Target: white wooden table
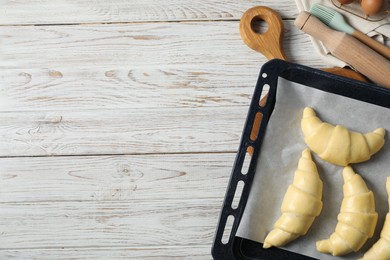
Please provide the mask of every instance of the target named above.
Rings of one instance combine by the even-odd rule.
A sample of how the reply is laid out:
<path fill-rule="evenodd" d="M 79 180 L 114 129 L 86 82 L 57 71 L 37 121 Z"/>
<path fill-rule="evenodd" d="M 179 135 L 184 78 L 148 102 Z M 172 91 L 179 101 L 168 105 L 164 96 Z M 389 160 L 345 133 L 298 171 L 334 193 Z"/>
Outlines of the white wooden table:
<path fill-rule="evenodd" d="M 251 50 L 241 41 L 238 28 L 239 20 L 244 11 L 254 6 L 265 5 L 277 10 L 284 19 L 286 53 L 291 61 L 314 67 L 325 66 L 313 49 L 308 37 L 292 25 L 297 12 L 294 0 L 279 1 L 155 0 L 134 1 L 120 0 L 68 1 L 60 0 L 0 1 L 0 259 L 111 259 L 120 258 L 145 259 L 211 259 L 210 249 L 234 158 L 259 70 L 266 58 Z"/>

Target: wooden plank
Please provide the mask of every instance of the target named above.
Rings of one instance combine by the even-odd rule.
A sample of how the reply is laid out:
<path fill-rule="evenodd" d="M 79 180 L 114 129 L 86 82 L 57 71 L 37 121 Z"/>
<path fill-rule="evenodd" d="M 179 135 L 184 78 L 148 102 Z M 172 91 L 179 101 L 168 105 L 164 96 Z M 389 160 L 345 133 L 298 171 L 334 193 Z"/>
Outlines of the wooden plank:
<path fill-rule="evenodd" d="M 75 260 L 90 259 L 104 260 L 111 259 L 134 259 L 153 260 L 157 259 L 161 260 L 182 259 L 211 259 L 211 242 L 209 245 L 199 246 L 195 245 L 191 246 L 181 245 L 183 246 L 147 247 L 143 247 L 139 248 L 135 247 L 127 247 L 85 248 L 45 249 L 35 249 L 4 250 L 0 250 L 0 258 L 3 259 L 55 259 L 60 260 L 71 259 Z"/>
<path fill-rule="evenodd" d="M 120 67 L 131 68 L 159 68 L 176 66 L 203 65 L 215 66 L 221 64 L 233 66 L 249 64 L 255 64 L 259 66 L 261 55 L 247 47 L 240 38 L 237 20 L 224 22 L 151 23 L 68 26 L 36 26 L 32 27 L 20 26 L 0 27 L 2 42 L 0 68 L 4 69 L 47 68 L 54 70 L 58 68 L 84 68 L 95 67 L 106 68 L 113 67 L 113 69 Z M 315 53 L 314 48 L 306 48 L 311 45 L 309 37 L 295 27 L 292 21 L 285 21 L 286 29 L 285 46 L 287 54 L 292 59 L 316 59 L 316 55 L 308 56 Z M 53 72 L 53 76 L 61 77 L 60 73 Z"/>
<path fill-rule="evenodd" d="M 29 1 L 2 1 L 2 14 L 0 17 L 0 24 L 6 25 L 15 24 L 46 24 L 101 23 L 145 21 L 169 21 L 192 20 L 236 20 L 240 18 L 245 10 L 257 5 L 265 5 L 278 10 L 285 17 L 295 17 L 297 9 L 293 1 L 283 1 L 277 2 L 270 0 L 257 1 L 245 0 L 241 1 L 229 0 L 222 1 L 212 0 L 197 0 L 191 1 L 169 0 L 154 0 L 132 1 L 119 0 L 113 1 L 97 0 L 93 1 L 71 0 L 33 0 Z"/>
<path fill-rule="evenodd" d="M 247 112 L 248 107 L 206 107 L 193 109 L 189 108 L 175 109 L 135 109 L 99 110 L 24 112 L 0 112 L 0 156 L 88 155 L 163 153 L 223 152 L 237 150 Z"/>
<path fill-rule="evenodd" d="M 159 246 L 204 245 L 211 244 L 214 234 L 223 198 L 219 199 L 166 199 L 162 197 L 158 200 L 140 200 L 96 202 L 63 202 L 55 203 L 51 202 L 43 203 L 0 203 L 0 234 L 1 240 L 0 249 L 35 248 L 92 247 L 131 246 L 136 247 Z"/>
<path fill-rule="evenodd" d="M 211 198 L 222 199 L 224 195 L 234 160 L 236 154 L 221 154 L 190 154 L 126 156 L 51 157 L 19 158 L 0 158 L 0 202 L 75 201 L 117 201 L 166 198 L 164 199 L 200 199 Z"/>
<path fill-rule="evenodd" d="M 167 67 L 161 64 L 161 68 L 106 68 L 62 68 L 56 71 L 45 69 L 8 69 L 0 70 L 0 111 L 40 110 L 39 111 L 55 109 L 99 109 L 122 108 L 191 107 L 218 106 L 240 106 L 249 104 L 256 83 L 260 65 L 250 67 L 234 65 L 230 66 L 222 64 L 214 67 L 199 65 L 181 67 L 177 66 Z"/>
<path fill-rule="evenodd" d="M 201 23 L 172 23 L 113 25 L 69 26 L 0 27 L 0 38 L 2 42 L 0 50 L 0 111 L 96 108 L 177 107 L 248 105 L 257 79 L 260 67 L 267 60 L 245 45 L 240 38 L 238 30 L 238 22 L 215 22 Z M 319 68 L 323 62 L 315 52 L 308 37 L 293 26 L 292 21 L 286 21 L 285 50 L 291 61 Z"/>

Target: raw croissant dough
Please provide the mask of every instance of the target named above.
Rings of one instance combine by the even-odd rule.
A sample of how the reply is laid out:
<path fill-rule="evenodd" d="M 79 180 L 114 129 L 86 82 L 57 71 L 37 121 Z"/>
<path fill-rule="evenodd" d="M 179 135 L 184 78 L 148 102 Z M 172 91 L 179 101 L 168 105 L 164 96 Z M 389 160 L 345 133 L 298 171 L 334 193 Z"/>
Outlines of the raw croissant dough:
<path fill-rule="evenodd" d="M 380 235 L 380 239 L 364 254 L 363 258 L 360 259 L 365 260 L 386 260 L 390 259 L 390 212 L 386 215 L 386 219 Z M 390 208 L 390 177 L 388 177 L 386 183 L 386 189 L 389 197 L 388 202 Z"/>
<path fill-rule="evenodd" d="M 325 253 L 330 253 L 336 256 L 344 255 L 353 251 L 357 251 L 364 245 L 368 238 L 372 237 L 376 226 L 378 214 L 375 211 L 375 205 L 373 192 L 368 189 L 362 177 L 354 172 L 350 166 L 344 168 L 343 172 L 344 184 L 343 188 L 344 196 L 342 203 L 340 212 L 338 216 L 338 223 L 334 232 L 328 240 L 318 241 L 316 245 L 318 251 Z"/>
<path fill-rule="evenodd" d="M 288 188 L 283 200 L 281 208 L 282 214 L 281 216 L 274 225 L 274 229 L 269 233 L 265 239 L 263 246 L 264 248 L 268 248 L 272 246 L 282 246 L 295 239 L 300 236 L 305 235 L 312 224 L 316 216 L 318 216 L 322 209 L 322 190 L 323 184 L 318 174 L 316 164 L 312 161 L 311 152 L 306 148 L 303 152 L 298 164 L 298 168 L 295 172 L 293 183 Z"/>
<path fill-rule="evenodd" d="M 322 122 L 316 115 L 315 111 L 311 107 L 306 107 L 303 113 L 303 117 L 301 123 L 301 127 L 304 134 L 306 144 L 317 154 L 324 160 L 340 166 L 346 166 L 351 163 L 356 163 L 366 161 L 374 154 L 380 150 L 384 144 L 385 129 L 379 128 L 371 132 L 366 134 L 350 131 L 344 127 L 339 125 L 335 126 L 325 122 Z"/>

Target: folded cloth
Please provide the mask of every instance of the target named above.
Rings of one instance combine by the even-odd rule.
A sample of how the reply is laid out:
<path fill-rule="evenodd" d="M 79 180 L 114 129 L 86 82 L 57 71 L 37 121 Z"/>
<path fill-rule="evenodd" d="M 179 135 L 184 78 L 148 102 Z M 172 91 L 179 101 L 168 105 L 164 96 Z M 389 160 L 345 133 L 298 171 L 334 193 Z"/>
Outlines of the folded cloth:
<path fill-rule="evenodd" d="M 358 13 L 360 10 L 359 4 L 358 2 L 348 5 L 340 6 L 336 0 L 295 0 L 297 6 L 299 11 L 309 11 L 311 6 L 316 3 L 329 7 L 334 9 L 343 15 L 349 25 L 350 25 L 356 29 L 382 43 L 385 43 L 385 39 L 390 37 L 390 15 L 386 15 L 384 14 L 376 17 L 365 19 L 363 13 Z M 348 65 L 345 62 L 338 59 L 332 55 L 330 53 L 323 44 L 319 41 L 310 36 L 312 42 L 316 50 L 323 58 L 328 64 L 341 67 L 344 67 Z M 390 0 L 387 0 L 385 5 L 390 6 Z M 390 43 L 387 43 L 388 46 Z"/>

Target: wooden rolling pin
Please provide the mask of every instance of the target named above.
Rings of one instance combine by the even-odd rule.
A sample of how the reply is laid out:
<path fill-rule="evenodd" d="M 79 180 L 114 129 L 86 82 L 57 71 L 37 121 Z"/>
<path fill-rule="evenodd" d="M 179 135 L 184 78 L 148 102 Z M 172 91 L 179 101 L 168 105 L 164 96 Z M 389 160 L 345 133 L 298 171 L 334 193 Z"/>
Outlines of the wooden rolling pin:
<path fill-rule="evenodd" d="M 314 16 L 304 11 L 298 15 L 295 21 L 295 25 L 300 29 L 306 33 L 321 41 L 334 56 L 354 67 L 358 71 L 374 82 L 386 88 L 390 88 L 390 61 L 385 58 L 353 37 L 348 35 L 348 34 L 333 30 L 328 27 Z"/>

